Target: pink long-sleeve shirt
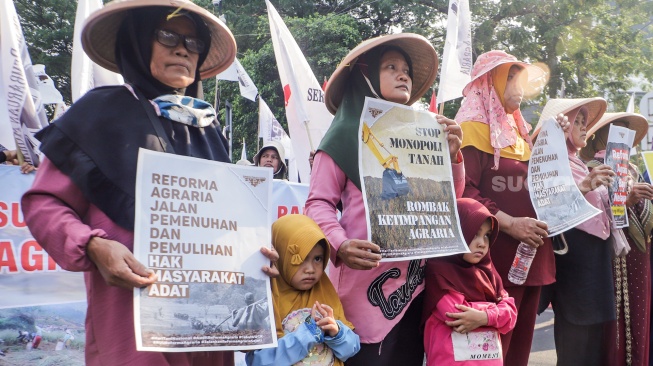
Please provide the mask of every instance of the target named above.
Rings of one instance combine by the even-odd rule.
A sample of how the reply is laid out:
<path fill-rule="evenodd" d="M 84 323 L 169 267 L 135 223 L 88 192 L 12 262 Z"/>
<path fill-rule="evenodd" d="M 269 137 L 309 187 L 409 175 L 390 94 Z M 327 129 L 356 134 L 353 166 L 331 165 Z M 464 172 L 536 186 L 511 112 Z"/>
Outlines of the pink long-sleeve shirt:
<path fill-rule="evenodd" d="M 373 270 L 362 270 L 352 269 L 343 264 L 336 254 L 338 249 L 343 242 L 349 239 L 367 240 L 367 233 L 364 204 L 361 190 L 356 187 L 328 154 L 320 151 L 315 155 L 309 193 L 306 205 L 306 214 L 318 224 L 331 244 L 331 261 L 336 267 L 330 267 L 329 276 L 340 297 L 347 319 L 355 325 L 355 331 L 360 337 L 362 343 L 380 343 L 401 319 L 413 299 L 424 290 L 424 260 L 417 260 L 390 262 L 383 262 Z M 465 187 L 465 171 L 460 152 L 458 162 L 452 164 L 455 191 L 457 199 L 461 197 Z M 340 221 L 336 215 L 336 205 L 342 200 L 343 209 Z"/>
<path fill-rule="evenodd" d="M 136 347 L 133 313 L 133 291 L 117 287 L 108 286 L 95 265 L 86 254 L 86 245 L 93 236 L 117 241 L 125 245 L 129 250 L 133 250 L 133 232 L 124 229 L 116 224 L 94 205 L 88 202 L 75 184 L 46 158 L 40 166 L 33 185 L 22 198 L 22 206 L 25 219 L 30 230 L 36 240 L 61 267 L 70 271 L 84 271 L 88 305 L 86 317 L 86 345 L 85 356 L 87 365 L 233 365 L 233 352 L 164 353 L 160 352 L 137 352 Z"/>
<path fill-rule="evenodd" d="M 487 302 L 466 302 L 463 294 L 451 291 L 439 301 L 436 308 L 425 323 L 424 336 L 424 346 L 427 357 L 427 366 L 471 366 L 475 365 L 492 366 L 503 366 L 502 352 L 500 346 L 501 339 L 497 333 L 505 334 L 514 328 L 517 318 L 517 310 L 513 298 L 504 290 L 502 294 L 503 298 L 499 303 Z M 488 324 L 464 335 L 456 333 L 444 322 L 455 320 L 446 316 L 446 312 L 457 313 L 461 311 L 454 306 L 460 304 L 485 312 L 488 317 Z M 458 345 L 482 359 L 455 361 L 454 354 L 454 343 L 453 336 L 460 340 Z M 483 359 L 482 353 L 499 357 L 492 359 Z"/>

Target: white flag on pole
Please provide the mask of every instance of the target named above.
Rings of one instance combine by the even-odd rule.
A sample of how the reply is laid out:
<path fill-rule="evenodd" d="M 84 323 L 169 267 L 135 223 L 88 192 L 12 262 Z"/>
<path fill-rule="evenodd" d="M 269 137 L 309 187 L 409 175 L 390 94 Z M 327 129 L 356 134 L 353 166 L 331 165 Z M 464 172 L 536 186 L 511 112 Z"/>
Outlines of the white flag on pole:
<path fill-rule="evenodd" d="M 464 86 L 471 81 L 472 59 L 471 29 L 469 5 L 467 0 L 449 0 L 449 7 L 447 23 L 447 30 L 441 69 L 440 76 L 439 89 L 437 95 L 437 104 L 461 97 Z"/>
<path fill-rule="evenodd" d="M 10 149 L 20 149 L 27 163 L 37 166 L 39 161 L 38 141 L 33 138 L 33 133 L 48 124 L 44 106 L 41 99 L 31 60 L 29 55 L 20 23 L 12 0 L 2 0 L 0 4 L 0 69 L 1 73 L 0 84 L 0 113 L 0 125 L 7 125 L 7 120 L 12 129 L 8 129 L 4 126 L 0 130 L 0 144 Z"/>
<path fill-rule="evenodd" d="M 242 65 L 237 58 L 236 58 L 230 67 L 221 73 L 216 76 L 217 80 L 238 81 L 241 95 L 246 98 L 252 101 L 256 101 L 256 97 L 258 94 L 258 90 L 254 83 L 250 77 L 244 69 Z"/>
<path fill-rule="evenodd" d="M 57 90 L 53 80 L 46 74 L 45 70 L 45 66 L 40 64 L 34 64 L 33 67 L 35 75 L 37 79 L 37 83 L 43 104 L 59 104 L 63 103 L 63 98 L 60 92 Z"/>
<path fill-rule="evenodd" d="M 247 160 L 246 144 L 245 139 L 244 137 L 243 139 L 243 145 L 241 153 L 241 160 Z"/>
<path fill-rule="evenodd" d="M 270 109 L 263 99 L 259 95 L 259 137 L 263 139 L 264 143 L 271 141 L 279 141 L 285 149 L 285 159 L 288 160 L 288 176 L 290 181 L 297 182 L 298 173 L 297 170 L 296 157 L 294 153 L 292 141 L 281 125 L 275 117 Z"/>
<path fill-rule="evenodd" d="M 631 95 L 629 102 L 626 109 L 626 112 L 633 113 L 635 113 L 635 93 L 634 91 Z"/>
<path fill-rule="evenodd" d="M 308 161 L 310 151 L 317 148 L 320 142 L 330 125 L 333 118 L 324 104 L 324 92 L 299 47 L 276 10 L 270 2 L 266 0 L 272 39 L 286 106 L 286 115 L 300 177 L 302 182 L 310 182 L 310 167 Z"/>
<path fill-rule="evenodd" d="M 124 81 L 121 75 L 108 70 L 92 62 L 88 56 L 84 53 L 81 42 L 81 34 L 84 23 L 90 14 L 103 7 L 102 0 L 78 0 L 76 16 L 74 29 L 71 74 L 71 92 L 73 102 L 77 101 L 87 91 L 96 87 L 107 85 L 122 85 Z"/>

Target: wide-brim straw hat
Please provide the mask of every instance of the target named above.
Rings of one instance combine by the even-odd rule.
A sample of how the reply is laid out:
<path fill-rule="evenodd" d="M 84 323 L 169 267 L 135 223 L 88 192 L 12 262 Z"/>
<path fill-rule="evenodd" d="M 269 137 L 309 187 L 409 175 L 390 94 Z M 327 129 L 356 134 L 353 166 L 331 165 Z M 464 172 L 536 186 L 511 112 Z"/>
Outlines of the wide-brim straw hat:
<path fill-rule="evenodd" d="M 545 65 L 541 64 L 532 64 L 521 61 L 514 56 L 500 50 L 493 50 L 482 54 L 476 59 L 470 76 L 471 80 L 463 89 L 463 95 L 466 96 L 475 80 L 491 71 L 498 66 L 507 64 L 519 66 L 525 70 L 526 74 L 526 85 L 522 85 L 526 96 L 532 96 L 538 93 L 547 82 L 549 74 Z"/>
<path fill-rule="evenodd" d="M 638 145 L 644 138 L 647 135 L 649 126 L 646 118 L 641 114 L 626 112 L 621 112 L 617 113 L 605 113 L 600 120 L 587 131 L 587 139 L 589 139 L 602 128 L 607 126 L 612 123 L 618 121 L 622 121 L 627 123 L 627 128 L 635 131 L 636 135 L 633 143 L 633 147 Z M 587 146 L 581 149 L 581 157 L 588 160 L 593 158 L 597 151 L 594 151 L 594 145 L 588 144 Z"/>
<path fill-rule="evenodd" d="M 607 108 L 607 103 L 604 98 L 597 97 L 592 98 L 558 99 L 550 99 L 545 106 L 542 112 L 539 120 L 532 134 L 531 138 L 533 139 L 538 135 L 544 121 L 545 121 L 551 117 L 555 118 L 560 113 L 565 114 L 575 109 L 585 106 L 588 110 L 587 125 L 587 132 L 598 122 L 605 112 Z M 589 131 L 586 136 L 590 136 Z M 574 121 L 568 121 L 572 123 Z"/>
<path fill-rule="evenodd" d="M 202 79 L 213 77 L 228 68 L 234 61 L 236 54 L 236 42 L 231 32 L 225 24 L 207 10 L 187 0 L 115 0 L 105 5 L 102 9 L 91 14 L 85 22 L 82 32 L 81 39 L 83 48 L 92 61 L 105 68 L 116 73 L 120 73 L 115 58 L 115 48 L 117 33 L 123 19 L 131 9 L 155 6 L 169 7 L 173 9 L 179 9 L 194 13 L 203 19 L 211 34 L 211 42 L 207 56 L 199 70 Z"/>
<path fill-rule="evenodd" d="M 425 37 L 412 33 L 401 33 L 377 37 L 364 41 L 353 49 L 345 56 L 328 81 L 325 92 L 325 103 L 330 113 L 335 114 L 342 100 L 346 83 L 350 73 L 359 57 L 375 47 L 382 45 L 388 46 L 392 45 L 400 48 L 408 54 L 412 63 L 412 84 L 411 97 L 406 104 L 411 105 L 421 97 L 433 84 L 437 75 L 438 67 L 438 56 L 432 44 Z"/>

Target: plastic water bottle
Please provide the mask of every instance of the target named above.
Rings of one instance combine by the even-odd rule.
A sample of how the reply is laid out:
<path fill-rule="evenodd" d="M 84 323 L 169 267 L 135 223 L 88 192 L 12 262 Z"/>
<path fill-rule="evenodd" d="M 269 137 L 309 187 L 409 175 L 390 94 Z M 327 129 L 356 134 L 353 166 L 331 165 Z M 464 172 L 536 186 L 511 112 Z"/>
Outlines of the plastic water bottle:
<path fill-rule="evenodd" d="M 536 254 L 537 249 L 525 243 L 521 242 L 518 247 L 514 260 L 509 271 L 508 276 L 509 281 L 515 284 L 520 285 L 524 283 L 526 279 L 533 259 Z"/>

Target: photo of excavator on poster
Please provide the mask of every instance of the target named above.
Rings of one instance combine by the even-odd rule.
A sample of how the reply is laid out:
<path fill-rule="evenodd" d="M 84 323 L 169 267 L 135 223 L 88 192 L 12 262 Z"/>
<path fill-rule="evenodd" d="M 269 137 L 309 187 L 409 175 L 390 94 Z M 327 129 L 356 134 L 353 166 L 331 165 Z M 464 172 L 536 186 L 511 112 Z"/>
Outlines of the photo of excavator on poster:
<path fill-rule="evenodd" d="M 461 233 L 455 201 L 452 171 L 447 142 L 443 129 L 436 121 L 434 113 L 419 111 L 407 106 L 377 99 L 367 98 L 361 115 L 359 153 L 359 165 L 368 232 L 368 239 L 381 247 L 382 261 L 393 261 L 433 257 L 468 252 L 467 246 Z"/>

